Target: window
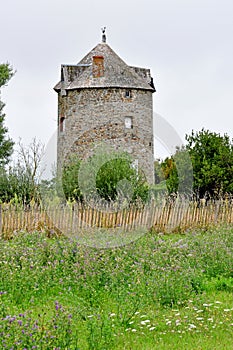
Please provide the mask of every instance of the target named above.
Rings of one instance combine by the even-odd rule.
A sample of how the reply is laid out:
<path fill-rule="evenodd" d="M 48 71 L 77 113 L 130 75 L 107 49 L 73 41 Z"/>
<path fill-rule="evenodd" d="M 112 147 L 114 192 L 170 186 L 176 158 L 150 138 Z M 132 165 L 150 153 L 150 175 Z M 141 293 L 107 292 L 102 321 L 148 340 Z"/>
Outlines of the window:
<path fill-rule="evenodd" d="M 61 117 L 60 119 L 59 128 L 60 133 L 63 133 L 65 130 L 65 117 Z"/>
<path fill-rule="evenodd" d="M 130 117 L 125 117 L 125 128 L 129 129 L 133 128 L 132 122 L 132 118 Z"/>
<path fill-rule="evenodd" d="M 131 90 L 126 90 L 125 93 L 125 98 L 132 98 L 132 94 Z"/>
<path fill-rule="evenodd" d="M 61 96 L 66 96 L 67 95 L 67 91 L 65 89 L 61 88 Z"/>
<path fill-rule="evenodd" d="M 102 56 L 93 56 L 92 71 L 94 79 L 95 78 L 103 77 L 104 75 L 104 57 Z"/>

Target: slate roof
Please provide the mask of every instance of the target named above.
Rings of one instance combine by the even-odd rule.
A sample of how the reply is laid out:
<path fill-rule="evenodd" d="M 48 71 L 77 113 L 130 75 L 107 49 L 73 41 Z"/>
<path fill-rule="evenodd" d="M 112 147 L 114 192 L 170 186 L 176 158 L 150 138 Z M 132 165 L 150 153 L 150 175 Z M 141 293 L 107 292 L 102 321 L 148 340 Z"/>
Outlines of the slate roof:
<path fill-rule="evenodd" d="M 150 85 L 151 81 L 150 70 L 148 69 L 128 66 L 111 48 L 108 44 L 102 42 L 95 47 L 76 65 L 62 65 L 62 76 L 61 80 L 54 88 L 58 93 L 61 89 L 68 90 L 90 88 L 103 88 L 114 87 L 130 89 L 137 89 L 155 91 L 153 85 Z M 93 76 L 92 71 L 93 57 L 95 56 L 103 56 L 104 60 L 104 75 L 97 78 Z"/>

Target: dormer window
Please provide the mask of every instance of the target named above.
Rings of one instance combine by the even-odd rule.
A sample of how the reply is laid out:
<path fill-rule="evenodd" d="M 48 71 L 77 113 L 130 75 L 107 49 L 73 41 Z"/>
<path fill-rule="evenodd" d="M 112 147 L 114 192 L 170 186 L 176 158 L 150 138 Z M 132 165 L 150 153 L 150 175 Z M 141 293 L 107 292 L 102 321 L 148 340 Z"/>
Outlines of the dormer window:
<path fill-rule="evenodd" d="M 104 75 L 104 57 L 102 56 L 93 56 L 92 69 L 93 77 L 96 78 L 103 77 Z"/>
<path fill-rule="evenodd" d="M 131 90 L 126 90 L 125 93 L 125 98 L 129 99 L 132 98 L 132 94 Z"/>

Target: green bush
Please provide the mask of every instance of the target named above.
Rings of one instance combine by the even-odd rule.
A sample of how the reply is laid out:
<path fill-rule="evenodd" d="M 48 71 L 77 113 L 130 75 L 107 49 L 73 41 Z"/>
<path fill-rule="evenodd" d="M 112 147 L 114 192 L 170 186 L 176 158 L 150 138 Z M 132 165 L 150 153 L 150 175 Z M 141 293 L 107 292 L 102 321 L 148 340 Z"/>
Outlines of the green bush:
<path fill-rule="evenodd" d="M 96 155 L 95 155 L 86 161 L 81 162 L 78 157 L 74 156 L 65 164 L 62 173 L 62 186 L 66 199 L 78 201 L 83 201 L 84 198 L 93 198 L 98 200 L 115 201 L 126 201 L 128 204 L 139 200 L 143 202 L 147 202 L 149 191 L 149 187 L 142 172 L 136 169 L 132 165 L 132 161 L 130 157 L 127 153 L 112 153 L 109 158 L 109 154 L 101 153 Z"/>

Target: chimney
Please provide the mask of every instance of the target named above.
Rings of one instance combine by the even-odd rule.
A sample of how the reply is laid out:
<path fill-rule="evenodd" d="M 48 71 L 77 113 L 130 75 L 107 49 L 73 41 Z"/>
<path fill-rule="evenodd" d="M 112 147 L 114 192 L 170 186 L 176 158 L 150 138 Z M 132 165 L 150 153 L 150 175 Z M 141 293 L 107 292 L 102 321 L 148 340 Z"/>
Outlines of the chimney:
<path fill-rule="evenodd" d="M 104 75 L 104 57 L 102 56 L 93 56 L 92 69 L 93 77 L 96 78 L 103 77 Z"/>

